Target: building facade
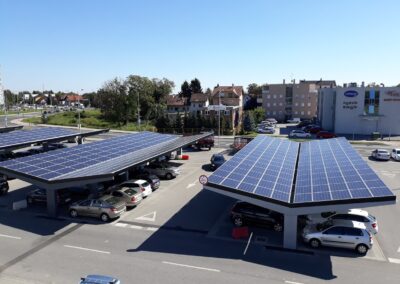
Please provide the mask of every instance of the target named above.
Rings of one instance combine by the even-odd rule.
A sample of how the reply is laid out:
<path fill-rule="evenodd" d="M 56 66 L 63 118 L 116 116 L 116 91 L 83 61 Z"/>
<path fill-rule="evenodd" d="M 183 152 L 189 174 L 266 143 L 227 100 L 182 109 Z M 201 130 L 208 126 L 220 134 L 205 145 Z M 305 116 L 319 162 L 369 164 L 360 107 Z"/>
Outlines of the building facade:
<path fill-rule="evenodd" d="M 201 93 L 195 93 L 191 95 L 189 110 L 189 112 L 193 113 L 194 114 L 198 114 L 202 115 L 209 105 L 209 99 L 207 94 Z"/>
<path fill-rule="evenodd" d="M 186 98 L 182 98 L 177 95 L 171 95 L 167 97 L 167 113 L 170 118 L 176 117 L 175 116 L 179 113 L 180 115 L 184 115 L 184 113 L 188 112 L 189 108 L 188 103 L 187 105 L 187 100 Z"/>
<path fill-rule="evenodd" d="M 369 135 L 373 132 L 378 132 L 383 135 L 400 135 L 400 87 L 364 86 L 358 87 L 354 85 L 350 86 L 319 89 L 318 114 L 318 118 L 323 128 L 339 134 L 344 134 Z"/>
<path fill-rule="evenodd" d="M 337 86 L 336 85 L 335 81 L 327 81 L 322 79 L 318 81 L 312 81 L 300 80 L 298 84 L 293 81 L 287 84 L 284 79 L 283 84 L 270 84 L 263 86 L 262 93 L 262 105 L 265 110 L 267 117 L 272 117 L 280 121 L 285 121 L 292 118 L 311 119 L 315 118 L 317 116 L 318 90 L 322 88 Z"/>

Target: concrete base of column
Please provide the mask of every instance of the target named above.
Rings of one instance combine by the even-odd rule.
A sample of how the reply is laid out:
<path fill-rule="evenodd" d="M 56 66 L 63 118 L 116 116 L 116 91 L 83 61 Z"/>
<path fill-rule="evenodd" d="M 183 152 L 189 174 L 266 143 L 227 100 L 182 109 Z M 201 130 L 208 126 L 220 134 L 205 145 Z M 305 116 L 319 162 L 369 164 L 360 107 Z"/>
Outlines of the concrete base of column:
<path fill-rule="evenodd" d="M 284 240 L 283 244 L 284 248 L 292 249 L 296 249 L 297 247 L 297 224 L 298 216 L 296 215 L 289 215 L 285 214 L 284 217 Z"/>
<path fill-rule="evenodd" d="M 55 190 L 46 189 L 47 201 L 47 209 L 48 215 L 52 217 L 56 217 L 57 215 L 57 191 Z"/>

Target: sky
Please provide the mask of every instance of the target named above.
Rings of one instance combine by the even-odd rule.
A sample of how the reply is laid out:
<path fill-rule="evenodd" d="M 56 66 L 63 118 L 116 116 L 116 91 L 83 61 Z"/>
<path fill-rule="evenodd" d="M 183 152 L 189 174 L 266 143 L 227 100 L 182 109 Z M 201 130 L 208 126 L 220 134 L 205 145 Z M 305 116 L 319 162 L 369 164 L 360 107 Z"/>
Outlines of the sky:
<path fill-rule="evenodd" d="M 177 92 L 184 80 L 200 79 L 203 89 L 217 85 L 241 85 L 245 87 L 249 84 L 280 83 L 283 79 L 336 80 L 339 84 L 351 82 L 372 82 L 396 85 L 400 83 L 400 16 L 400 0 L 274 0 L 107 0 L 0 0 L 0 75 L 4 88 L 14 91 L 51 89 L 55 91 L 75 91 L 84 92 L 95 91 L 107 81 L 117 77 L 124 78 L 132 74 L 154 78 L 167 78 L 175 82 Z"/>

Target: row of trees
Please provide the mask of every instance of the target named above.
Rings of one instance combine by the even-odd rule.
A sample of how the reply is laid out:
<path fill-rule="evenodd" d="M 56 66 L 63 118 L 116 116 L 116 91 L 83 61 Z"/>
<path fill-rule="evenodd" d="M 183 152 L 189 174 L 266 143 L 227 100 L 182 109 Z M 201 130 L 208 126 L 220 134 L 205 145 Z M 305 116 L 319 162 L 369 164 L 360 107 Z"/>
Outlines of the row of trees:
<path fill-rule="evenodd" d="M 248 131 L 254 131 L 259 123 L 265 119 L 265 111 L 263 108 L 259 107 L 253 110 L 249 110 L 245 112 L 242 126 L 244 131 L 250 132 Z"/>

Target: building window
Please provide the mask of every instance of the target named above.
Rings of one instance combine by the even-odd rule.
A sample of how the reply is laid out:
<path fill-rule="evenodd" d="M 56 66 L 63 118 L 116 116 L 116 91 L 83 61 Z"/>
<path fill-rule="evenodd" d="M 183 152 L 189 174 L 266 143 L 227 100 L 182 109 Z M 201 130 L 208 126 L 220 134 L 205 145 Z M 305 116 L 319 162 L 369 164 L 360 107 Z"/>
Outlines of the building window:
<path fill-rule="evenodd" d="M 279 114 L 282 114 L 282 111 L 279 111 Z"/>
<path fill-rule="evenodd" d="M 276 106 L 276 103 L 274 101 L 273 106 Z"/>
<path fill-rule="evenodd" d="M 310 115 L 311 115 L 311 111 L 308 111 L 307 114 Z"/>
<path fill-rule="evenodd" d="M 205 110 L 205 115 L 209 115 L 209 110 Z"/>
<path fill-rule="evenodd" d="M 198 104 L 199 108 L 200 107 L 204 106 L 202 104 Z"/>
<path fill-rule="evenodd" d="M 298 106 L 298 103 L 296 101 L 295 106 Z"/>
<path fill-rule="evenodd" d="M 224 114 L 226 115 L 230 115 L 230 110 L 225 110 Z"/>
<path fill-rule="evenodd" d="M 365 114 L 370 115 L 378 115 L 379 113 L 379 104 L 380 92 L 373 89 L 365 91 L 365 97 L 364 110 Z"/>
<path fill-rule="evenodd" d="M 283 98 L 283 95 L 281 94 L 280 93 L 279 98 Z"/>
<path fill-rule="evenodd" d="M 270 107 L 270 103 L 267 103 L 267 107 Z"/>
<path fill-rule="evenodd" d="M 304 111 L 301 111 L 301 115 L 304 115 Z"/>
<path fill-rule="evenodd" d="M 301 95 L 301 98 L 305 98 L 305 95 Z"/>
<path fill-rule="evenodd" d="M 304 103 L 301 103 L 301 106 L 304 107 Z"/>
<path fill-rule="evenodd" d="M 273 115 L 276 115 L 276 111 L 273 111 Z"/>
<path fill-rule="evenodd" d="M 267 111 L 267 115 L 270 115 L 270 111 Z"/>
<path fill-rule="evenodd" d="M 269 95 L 267 95 L 267 99 L 270 99 L 272 97 Z"/>
<path fill-rule="evenodd" d="M 311 107 L 311 103 L 307 103 L 307 106 L 310 107 Z"/>
<path fill-rule="evenodd" d="M 283 102 L 279 103 L 279 107 L 280 106 L 284 105 L 281 103 Z"/>
<path fill-rule="evenodd" d="M 273 95 L 273 98 L 276 99 L 277 97 L 277 95 Z"/>
<path fill-rule="evenodd" d="M 298 113 L 298 111 L 293 111 L 295 112 L 293 113 L 297 115 Z"/>

